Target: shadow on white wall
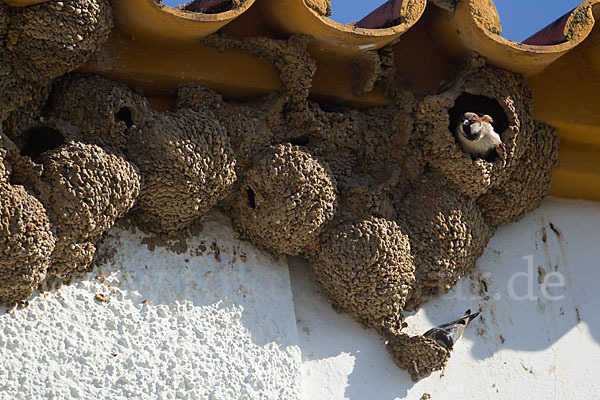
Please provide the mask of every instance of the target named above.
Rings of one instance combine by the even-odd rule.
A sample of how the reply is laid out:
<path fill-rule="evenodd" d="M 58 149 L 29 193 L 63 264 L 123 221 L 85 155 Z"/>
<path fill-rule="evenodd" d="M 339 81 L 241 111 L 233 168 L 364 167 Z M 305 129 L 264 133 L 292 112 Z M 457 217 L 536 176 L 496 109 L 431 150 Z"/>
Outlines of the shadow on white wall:
<path fill-rule="evenodd" d="M 600 387 L 594 383 L 600 368 L 595 360 L 600 354 L 600 317 L 596 309 L 600 303 L 600 292 L 597 288 L 600 281 L 600 204 L 581 201 L 547 198 L 541 207 L 517 223 L 500 227 L 469 277 L 464 277 L 448 294 L 432 299 L 418 312 L 407 317 L 409 334 L 419 334 L 434 326 L 456 318 L 469 308 L 482 310 L 480 317 L 471 324 L 456 347 L 445 371 L 433 374 L 415 384 L 406 373 L 395 366 L 375 332 L 363 329 L 347 315 L 335 313 L 327 303 L 326 296 L 310 277 L 309 268 L 303 260 L 289 259 L 298 329 L 304 364 L 305 398 L 334 399 L 373 399 L 418 398 L 425 392 L 443 397 L 480 398 L 484 395 L 498 394 L 501 399 L 516 395 L 515 390 L 526 398 L 550 399 L 578 397 L 600 393 Z"/>

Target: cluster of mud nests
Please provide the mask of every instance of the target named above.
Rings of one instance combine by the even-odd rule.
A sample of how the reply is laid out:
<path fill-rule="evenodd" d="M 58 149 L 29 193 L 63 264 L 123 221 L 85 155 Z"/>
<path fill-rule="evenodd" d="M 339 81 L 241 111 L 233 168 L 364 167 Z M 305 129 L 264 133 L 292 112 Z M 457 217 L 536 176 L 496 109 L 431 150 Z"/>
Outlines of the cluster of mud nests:
<path fill-rule="evenodd" d="M 145 98 L 121 84 L 101 77 L 71 73 L 101 48 L 113 25 L 108 0 L 65 0 L 21 8 L 0 5 L 0 302 L 13 304 L 30 296 L 36 289 L 90 270 L 99 237 L 126 213 L 140 228 L 161 235 L 178 235 L 216 206 L 228 213 L 241 236 L 273 254 L 303 255 L 310 259 L 315 278 L 327 292 L 333 306 L 382 334 L 396 363 L 416 379 L 444 366 L 450 353 L 429 339 L 403 334 L 403 310 L 414 310 L 433 296 L 447 292 L 474 264 L 498 225 L 517 220 L 536 207 L 549 189 L 551 170 L 557 158 L 557 138 L 553 129 L 531 119 L 532 96 L 521 76 L 487 66 L 476 57 L 439 93 L 417 101 L 409 92 L 390 90 L 390 105 L 361 111 L 339 107 L 333 110 L 307 98 L 316 67 L 306 50 L 310 37 L 293 37 L 288 41 L 255 38 L 239 41 L 213 35 L 205 44 L 241 48 L 270 63 L 280 74 L 284 89 L 246 103 L 225 102 L 217 93 L 192 82 L 178 87 L 176 107 L 167 113 L 153 110 Z M 460 148 L 450 128 L 465 110 L 491 114 L 504 146 L 494 159 L 473 158 Z M 394 87 L 389 72 L 373 69 L 374 76 L 364 76 L 371 84 Z M 374 51 L 372 58 L 384 57 Z"/>

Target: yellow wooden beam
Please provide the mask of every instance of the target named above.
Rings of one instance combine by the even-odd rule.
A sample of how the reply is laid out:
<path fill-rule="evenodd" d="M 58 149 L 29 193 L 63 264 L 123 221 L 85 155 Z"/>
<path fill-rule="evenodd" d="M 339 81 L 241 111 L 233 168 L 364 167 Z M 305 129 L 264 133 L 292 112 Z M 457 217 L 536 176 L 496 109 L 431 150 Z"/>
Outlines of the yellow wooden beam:
<path fill-rule="evenodd" d="M 557 166 L 553 170 L 552 183 L 550 194 L 555 196 L 586 199 L 600 201 L 600 145 L 593 145 L 567 141 L 561 141 Z"/>

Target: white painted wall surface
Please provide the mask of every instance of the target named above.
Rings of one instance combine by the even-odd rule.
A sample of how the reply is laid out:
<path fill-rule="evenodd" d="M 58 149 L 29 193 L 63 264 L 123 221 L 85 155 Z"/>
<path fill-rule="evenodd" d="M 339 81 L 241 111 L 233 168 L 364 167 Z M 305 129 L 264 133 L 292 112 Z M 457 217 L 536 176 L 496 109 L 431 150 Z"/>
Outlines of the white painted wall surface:
<path fill-rule="evenodd" d="M 419 312 L 408 317 L 409 331 L 420 334 L 432 326 L 458 317 L 468 308 L 483 310 L 481 315 L 469 328 L 457 345 L 446 369 L 416 383 L 392 362 L 376 333 L 364 330 L 346 315 L 336 314 L 312 279 L 305 263 L 298 258 L 277 261 L 237 240 L 221 218 L 212 216 L 200 237 L 193 240 L 192 251 L 204 240 L 208 248 L 215 241 L 221 249 L 221 263 L 212 255 L 175 254 L 160 248 L 151 253 L 135 234 L 114 228 L 110 233 L 118 243 L 114 261 L 79 282 L 44 295 L 33 296 L 28 307 L 0 313 L 0 399 L 76 398 L 107 399 L 135 398 L 244 399 L 420 399 L 425 392 L 435 399 L 600 399 L 600 203 L 548 198 L 541 207 L 520 222 L 499 228 L 471 276 L 462 280 L 451 292 L 426 304 Z M 102 304 L 93 299 L 96 293 L 109 293 L 110 301 Z M 529 288 L 534 298 L 519 300 L 513 297 L 527 295 Z M 509 284 L 515 273 L 524 273 L 514 278 L 513 295 Z M 561 275 L 565 285 L 553 287 L 547 286 L 558 283 Z M 246 263 L 239 260 L 242 250 L 247 256 Z M 99 275 L 107 278 L 105 284 L 95 278 Z"/>
<path fill-rule="evenodd" d="M 0 311 L 0 399 L 202 399 L 221 400 L 244 399 L 301 399 L 301 362 L 288 269 L 284 261 L 277 262 L 264 253 L 253 250 L 250 244 L 237 241 L 222 218 L 205 222 L 203 236 L 189 242 L 193 255 L 204 240 L 209 253 L 212 242 L 219 246 L 221 262 L 216 260 L 214 253 L 201 256 L 178 254 L 157 247 L 152 253 L 141 242 L 141 236 L 117 229 L 111 230 L 118 249 L 113 262 L 91 273 L 88 278 L 44 295 L 33 296 L 28 307 L 6 314 Z M 94 299 L 96 293 L 108 294 L 109 302 L 101 303 Z M 241 253 L 246 253 L 246 263 L 241 260 Z M 233 249 L 237 260 L 233 262 Z"/>

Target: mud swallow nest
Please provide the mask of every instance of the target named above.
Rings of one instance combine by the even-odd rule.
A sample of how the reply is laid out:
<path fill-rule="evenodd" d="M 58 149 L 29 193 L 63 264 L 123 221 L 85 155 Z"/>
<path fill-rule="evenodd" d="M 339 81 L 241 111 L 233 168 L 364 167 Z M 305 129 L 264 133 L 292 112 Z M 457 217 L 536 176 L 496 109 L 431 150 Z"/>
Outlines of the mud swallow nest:
<path fill-rule="evenodd" d="M 282 80 L 282 91 L 243 104 L 224 100 L 214 91 L 192 82 L 178 86 L 175 110 L 162 113 L 151 108 L 148 99 L 119 83 L 94 75 L 69 74 L 98 52 L 112 29 L 112 15 L 108 0 L 67 0 L 17 8 L 0 4 L 0 283 L 0 302 L 11 303 L 27 297 L 48 279 L 66 279 L 89 268 L 99 236 L 128 212 L 141 227 L 159 234 L 176 234 L 217 206 L 230 213 L 238 231 L 257 246 L 276 254 L 304 254 L 310 259 L 316 280 L 324 287 L 333 306 L 379 332 L 388 342 L 388 350 L 398 365 L 416 379 L 444 366 L 450 354 L 428 339 L 402 333 L 404 309 L 414 309 L 434 295 L 446 292 L 472 267 L 498 225 L 517 220 L 537 206 L 549 189 L 551 170 L 557 159 L 558 140 L 553 129 L 532 119 L 532 97 L 522 76 L 488 66 L 478 56 L 434 95 L 420 99 L 394 85 L 391 50 L 368 54 L 365 63 L 381 67 L 362 70 L 360 91 L 384 84 L 390 95 L 390 105 L 363 111 L 321 104 L 307 97 L 317 65 L 307 50 L 311 37 L 295 35 L 286 41 L 263 38 L 236 39 L 213 35 L 204 41 L 205 46 L 246 51 L 273 65 Z M 503 142 L 494 159 L 473 159 L 462 151 L 451 131 L 457 117 L 466 110 L 491 114 Z"/>
<path fill-rule="evenodd" d="M 32 6 L 11 9 L 10 22 L 6 37 L 6 49 L 10 54 L 18 75 L 27 80 L 37 82 L 44 82 L 55 78 L 80 66 L 92 55 L 98 51 L 101 44 L 107 39 L 112 27 L 112 13 L 108 0 L 64 0 L 59 2 L 51 1 Z"/>
<path fill-rule="evenodd" d="M 54 79 L 79 67 L 98 51 L 109 35 L 113 25 L 112 12 L 108 0 L 64 0 L 60 2 L 50 1 L 26 7 L 12 7 L 0 6 L 0 79 L 0 119 L 6 118 L 6 114 L 32 101 L 44 101 L 48 91 L 43 90 L 48 87 Z"/>
<path fill-rule="evenodd" d="M 398 206 L 398 213 L 403 221 L 402 225 L 407 233 L 415 260 L 417 282 L 410 294 L 407 309 L 414 309 L 433 296 L 449 291 L 464 274 L 474 266 L 476 261 L 482 253 L 493 232 L 492 228 L 488 225 L 476 203 L 467 197 L 461 196 L 446 186 L 444 179 L 424 177 L 415 189 L 409 192 Z M 424 203 L 427 207 L 417 207 Z"/>
<path fill-rule="evenodd" d="M 184 109 L 174 113 L 154 113 L 147 118 L 147 122 L 131 130 L 128 146 L 128 154 L 133 163 L 138 166 L 144 179 L 144 186 L 137 201 L 135 213 L 137 220 L 150 231 L 163 232 L 172 232 L 181 230 L 206 213 L 227 195 L 236 178 L 235 161 L 226 131 L 211 112 Z"/>
<path fill-rule="evenodd" d="M 131 129 L 142 125 L 150 114 L 150 108 L 145 98 L 133 92 L 124 85 L 95 75 L 71 74 L 66 76 L 56 83 L 48 100 L 50 106 L 46 118 L 67 121 L 76 126 L 80 132 L 78 136 L 70 139 L 79 140 L 86 143 L 96 144 L 105 148 L 125 153 L 127 148 L 127 138 Z"/>
<path fill-rule="evenodd" d="M 34 191 L 47 211 L 57 236 L 57 245 L 52 257 L 52 264 L 49 270 L 50 275 L 64 279 L 72 272 L 81 272 L 91 263 L 95 248 L 93 244 L 101 234 L 112 226 L 116 219 L 124 215 L 133 205 L 139 193 L 141 180 L 136 167 L 119 156 L 108 153 L 99 146 L 73 142 L 47 153 L 42 157 L 43 173 L 35 185 Z"/>
<path fill-rule="evenodd" d="M 0 249 L 0 302 L 10 304 L 30 296 L 35 288 L 45 279 L 50 262 L 50 257 L 55 247 L 55 238 L 50 228 L 49 219 L 43 206 L 36 198 L 27 193 L 22 186 L 14 186 L 2 181 L 0 188 Z"/>
<path fill-rule="evenodd" d="M 401 314 L 410 291 L 415 282 L 413 258 L 411 254 L 408 238 L 395 222 L 372 217 L 355 223 L 342 223 L 322 234 L 322 241 L 311 262 L 315 277 L 328 293 L 331 303 L 337 310 L 348 312 L 365 326 L 381 330 L 386 326 L 400 327 L 402 321 Z"/>
<path fill-rule="evenodd" d="M 430 339 L 419 335 L 411 336 L 405 333 L 393 330 L 389 330 L 384 333 L 384 336 L 387 341 L 386 348 L 392 357 L 396 365 L 410 374 L 412 380 L 416 382 L 421 378 L 427 376 L 434 371 L 439 370 L 445 367 L 450 357 L 450 352 Z"/>
<path fill-rule="evenodd" d="M 234 223 L 243 234 L 258 246 L 277 254 L 297 255 L 315 244 L 322 229 L 333 218 L 336 204 L 336 182 L 327 164 L 299 147 L 287 144 L 269 147 L 255 157 L 251 167 L 245 173 L 234 203 L 232 217 Z"/>

